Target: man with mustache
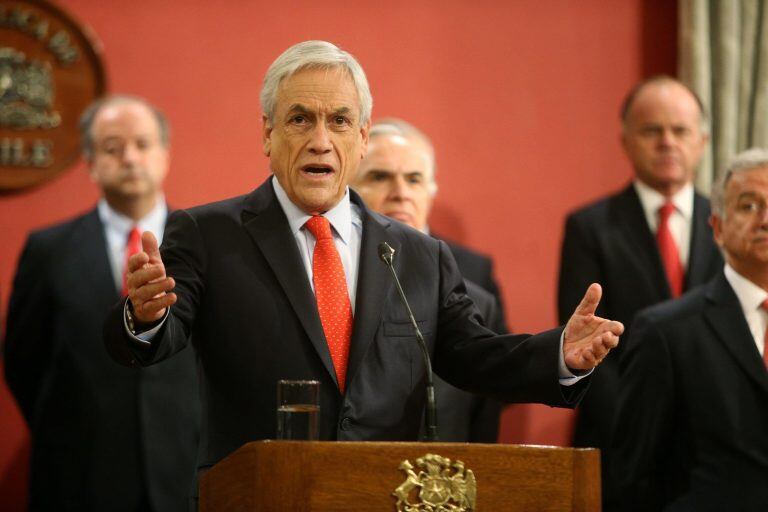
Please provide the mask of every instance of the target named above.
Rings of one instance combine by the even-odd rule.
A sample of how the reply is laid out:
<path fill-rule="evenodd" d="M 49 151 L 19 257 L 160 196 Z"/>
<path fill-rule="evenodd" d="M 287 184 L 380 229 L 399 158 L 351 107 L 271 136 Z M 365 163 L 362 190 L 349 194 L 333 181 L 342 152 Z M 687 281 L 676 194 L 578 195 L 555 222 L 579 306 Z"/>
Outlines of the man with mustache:
<path fill-rule="evenodd" d="M 29 507 L 31 511 L 63 510 L 124 511 L 187 511 L 199 434 L 199 400 L 193 351 L 184 349 L 177 357 L 149 369 L 128 369 L 113 362 L 103 346 L 102 325 L 111 305 L 127 292 L 124 270 L 129 256 L 140 250 L 141 231 L 162 239 L 167 212 L 162 186 L 169 167 L 169 127 L 164 115 L 145 100 L 128 96 L 113 96 L 98 101 L 85 111 L 81 120 L 82 151 L 92 180 L 102 192 L 96 208 L 81 216 L 30 235 L 21 257 L 10 300 L 4 349 L 6 378 L 30 429 L 32 445 Z"/>

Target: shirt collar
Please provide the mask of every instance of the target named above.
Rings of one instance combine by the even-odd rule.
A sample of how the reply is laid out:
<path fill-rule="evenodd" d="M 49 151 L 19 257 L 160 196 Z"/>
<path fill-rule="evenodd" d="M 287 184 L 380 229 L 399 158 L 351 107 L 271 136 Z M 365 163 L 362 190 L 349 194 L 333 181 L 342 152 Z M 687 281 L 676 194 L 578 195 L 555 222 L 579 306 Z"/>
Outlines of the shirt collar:
<path fill-rule="evenodd" d="M 730 265 L 726 263 L 724 272 L 727 280 L 733 289 L 740 303 L 745 315 L 759 308 L 762 303 L 768 298 L 768 292 L 734 270 Z"/>
<path fill-rule="evenodd" d="M 658 215 L 658 211 L 664 204 L 668 200 L 665 196 L 636 178 L 633 183 L 644 211 L 647 217 L 654 218 Z M 694 189 L 693 184 L 689 182 L 682 187 L 670 200 L 674 205 L 677 211 L 687 220 L 692 220 L 693 208 Z"/>
<path fill-rule="evenodd" d="M 346 244 L 350 244 L 353 218 L 350 200 L 349 188 L 346 187 L 344 196 L 333 208 L 325 212 L 323 215 L 329 222 L 343 242 Z M 292 234 L 295 236 L 311 217 L 311 216 L 297 206 L 291 201 L 275 176 L 273 176 L 272 182 L 278 201 L 287 217 Z"/>
<path fill-rule="evenodd" d="M 135 225 L 139 227 L 140 231 L 150 231 L 157 236 L 160 243 L 159 234 L 163 233 L 164 229 L 165 220 L 167 216 L 167 207 L 164 197 L 161 196 L 153 209 L 137 222 L 112 208 L 104 198 L 100 199 L 97 205 L 98 216 L 107 229 L 126 236 Z"/>

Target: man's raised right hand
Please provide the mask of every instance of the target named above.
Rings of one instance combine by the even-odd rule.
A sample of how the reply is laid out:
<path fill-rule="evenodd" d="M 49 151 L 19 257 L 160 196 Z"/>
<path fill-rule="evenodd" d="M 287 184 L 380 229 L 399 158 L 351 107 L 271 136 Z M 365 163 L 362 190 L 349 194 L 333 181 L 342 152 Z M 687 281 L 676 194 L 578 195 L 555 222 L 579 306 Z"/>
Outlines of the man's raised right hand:
<path fill-rule="evenodd" d="M 130 257 L 128 263 L 127 282 L 130 301 L 133 307 L 133 316 L 138 323 L 151 324 L 164 317 L 167 308 L 176 302 L 177 296 L 172 291 L 175 286 L 173 278 L 166 276 L 165 268 L 160 255 L 157 239 L 151 232 L 145 231 L 142 235 L 142 251 Z"/>

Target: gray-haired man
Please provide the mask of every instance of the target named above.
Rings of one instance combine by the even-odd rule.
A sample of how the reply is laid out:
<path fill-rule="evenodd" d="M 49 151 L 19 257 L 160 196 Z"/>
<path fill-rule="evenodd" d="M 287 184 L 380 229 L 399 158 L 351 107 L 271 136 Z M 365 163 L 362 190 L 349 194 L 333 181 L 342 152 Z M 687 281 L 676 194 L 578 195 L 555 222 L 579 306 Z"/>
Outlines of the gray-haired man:
<path fill-rule="evenodd" d="M 623 325 L 592 316 L 600 295 L 599 286 L 592 286 L 568 325 L 562 341 L 562 328 L 536 336 L 496 336 L 482 325 L 445 244 L 372 212 L 347 186 L 367 148 L 372 103 L 364 73 L 352 56 L 327 42 L 310 41 L 290 47 L 268 69 L 261 97 L 264 111 L 263 148 L 274 176 L 245 196 L 172 213 L 161 254 L 152 235 L 143 237 L 143 252 L 130 259 L 129 300 L 115 309 L 106 328 L 107 344 L 118 361 L 133 366 L 148 365 L 169 357 L 192 341 L 201 360 L 205 430 L 200 457 L 201 465 L 212 465 L 248 441 L 275 437 L 277 379 L 315 379 L 321 382 L 319 437 L 326 440 L 416 440 L 424 404 L 425 367 L 404 309 L 377 251 L 385 241 L 395 249 L 395 265 L 428 345 L 437 372 L 456 385 L 514 400 L 531 400 L 570 406 L 584 391 L 585 382 L 568 370 L 590 370 L 617 344 Z"/>
<path fill-rule="evenodd" d="M 621 386 L 609 468 L 619 486 L 623 511 L 675 511 L 765 510 L 768 498 L 768 379 L 766 341 L 768 297 L 768 150 L 756 149 L 743 152 L 734 159 L 713 191 L 711 223 L 717 243 L 725 253 L 725 268 L 708 283 L 675 300 L 645 310 L 636 316 L 621 362 Z"/>

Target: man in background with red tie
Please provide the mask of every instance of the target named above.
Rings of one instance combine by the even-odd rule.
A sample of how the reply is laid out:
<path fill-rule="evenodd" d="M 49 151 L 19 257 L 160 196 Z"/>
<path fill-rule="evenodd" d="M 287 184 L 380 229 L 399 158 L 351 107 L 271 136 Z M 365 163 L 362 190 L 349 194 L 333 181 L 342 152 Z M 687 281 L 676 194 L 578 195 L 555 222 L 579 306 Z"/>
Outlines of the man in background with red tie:
<path fill-rule="evenodd" d="M 696 94 L 672 77 L 656 76 L 637 84 L 628 94 L 621 108 L 622 145 L 634 171 L 634 180 L 624 190 L 571 213 L 566 221 L 561 260 L 558 296 L 558 308 L 561 321 L 581 298 L 574 292 L 591 282 L 601 282 L 605 294 L 598 310 L 600 316 L 618 319 L 628 326 L 639 309 L 680 295 L 687 290 L 705 282 L 722 267 L 722 258 L 713 240 L 708 221 L 710 209 L 708 200 L 695 191 L 692 184 L 694 173 L 708 142 L 704 109 Z M 573 445 L 599 447 L 603 455 L 603 494 L 605 510 L 610 510 L 614 501 L 613 486 L 605 469 L 611 429 L 619 387 L 619 351 L 606 359 L 594 376 L 595 384 L 579 406 Z"/>
<path fill-rule="evenodd" d="M 621 361 L 621 385 L 609 468 L 619 486 L 622 511 L 764 511 L 768 506 L 768 351 L 766 347 L 768 295 L 768 150 L 752 149 L 736 156 L 713 189 L 711 222 L 717 244 L 724 250 L 726 265 L 706 284 L 676 300 L 651 307 L 636 315 Z"/>
<path fill-rule="evenodd" d="M 109 307 L 128 292 L 124 278 L 127 259 L 141 249 L 141 232 L 148 231 L 162 239 L 167 213 L 162 185 L 169 169 L 169 128 L 163 113 L 141 98 L 114 95 L 90 105 L 81 118 L 82 149 L 92 181 L 99 187 L 102 196 L 95 209 L 81 216 L 31 234 L 21 256 L 10 301 L 4 347 L 6 378 L 30 429 L 32 445 L 29 510 L 186 511 L 193 480 L 199 430 L 199 400 L 194 358 L 190 349 L 169 361 L 148 369 L 129 369 L 115 363 L 104 348 L 101 331 Z"/>

